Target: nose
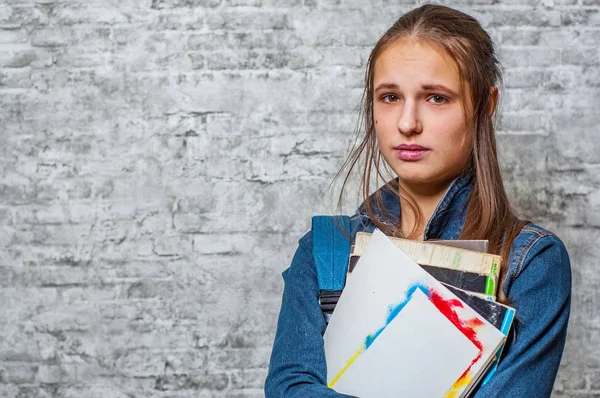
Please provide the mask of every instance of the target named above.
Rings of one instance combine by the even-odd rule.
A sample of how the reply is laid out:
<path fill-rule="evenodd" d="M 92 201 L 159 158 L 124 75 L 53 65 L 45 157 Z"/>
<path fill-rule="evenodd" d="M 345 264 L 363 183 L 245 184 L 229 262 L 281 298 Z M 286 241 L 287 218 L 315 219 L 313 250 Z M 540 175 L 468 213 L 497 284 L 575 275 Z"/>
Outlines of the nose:
<path fill-rule="evenodd" d="M 401 113 L 400 113 L 397 126 L 400 133 L 406 136 L 408 136 L 421 133 L 422 129 L 422 124 L 419 117 L 418 107 L 415 101 L 410 101 L 406 100 L 401 109 Z"/>

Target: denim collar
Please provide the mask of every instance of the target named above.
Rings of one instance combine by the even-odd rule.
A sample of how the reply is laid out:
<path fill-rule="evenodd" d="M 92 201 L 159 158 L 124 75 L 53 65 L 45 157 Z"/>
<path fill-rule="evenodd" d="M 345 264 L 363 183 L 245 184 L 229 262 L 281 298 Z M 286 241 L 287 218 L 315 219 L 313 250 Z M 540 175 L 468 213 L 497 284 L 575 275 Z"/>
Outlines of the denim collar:
<path fill-rule="evenodd" d="M 473 176 L 469 173 L 465 173 L 453 180 L 438 204 L 432 216 L 425 227 L 424 232 L 424 240 L 435 239 L 457 239 L 460 235 L 463 226 L 466 213 L 467 200 L 470 192 L 473 180 Z M 397 225 L 401 212 L 400 200 L 397 192 L 398 186 L 398 178 L 388 183 L 379 190 L 381 194 L 384 209 L 373 208 L 373 213 L 378 217 L 381 222 L 393 226 Z M 366 215 L 364 204 L 359 207 L 358 213 L 365 217 Z"/>

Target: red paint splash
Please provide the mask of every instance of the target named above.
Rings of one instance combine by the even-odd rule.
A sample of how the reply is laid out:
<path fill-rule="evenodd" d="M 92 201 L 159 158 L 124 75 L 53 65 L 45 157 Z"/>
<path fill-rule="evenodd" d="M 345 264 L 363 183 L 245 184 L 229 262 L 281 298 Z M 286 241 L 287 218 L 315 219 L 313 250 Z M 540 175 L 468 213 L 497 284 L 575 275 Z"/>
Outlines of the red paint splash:
<path fill-rule="evenodd" d="M 476 328 L 484 324 L 482 321 L 476 318 L 463 322 L 456 313 L 454 309 L 463 307 L 462 303 L 456 299 L 445 299 L 433 289 L 430 289 L 429 299 L 436 307 L 449 320 L 479 349 L 479 353 L 475 359 L 471 363 L 469 367 L 461 376 L 459 380 L 467 376 L 472 366 L 481 358 L 483 351 L 483 345 L 477 338 Z"/>
<path fill-rule="evenodd" d="M 454 308 L 462 308 L 463 306 L 459 300 L 455 299 L 445 299 L 433 289 L 430 289 L 430 300 L 442 314 L 443 314 L 481 351 L 483 350 L 483 345 L 477 338 L 477 336 L 475 328 L 484 324 L 482 321 L 476 318 L 463 322 L 455 312 Z"/>

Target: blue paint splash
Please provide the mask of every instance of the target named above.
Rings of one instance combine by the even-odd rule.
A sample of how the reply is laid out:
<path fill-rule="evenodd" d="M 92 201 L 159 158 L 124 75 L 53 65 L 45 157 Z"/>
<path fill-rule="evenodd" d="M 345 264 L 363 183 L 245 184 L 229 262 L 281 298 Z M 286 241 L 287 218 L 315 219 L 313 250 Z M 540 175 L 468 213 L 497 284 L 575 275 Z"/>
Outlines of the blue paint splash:
<path fill-rule="evenodd" d="M 395 305 L 391 305 L 389 309 L 389 313 L 385 325 L 375 332 L 376 333 L 371 334 L 365 338 L 365 350 L 369 348 L 372 344 L 379 336 L 383 331 L 396 317 L 408 303 L 417 289 L 421 290 L 428 298 L 430 295 L 429 288 L 420 282 L 416 282 L 408 288 L 405 299 L 399 303 Z"/>

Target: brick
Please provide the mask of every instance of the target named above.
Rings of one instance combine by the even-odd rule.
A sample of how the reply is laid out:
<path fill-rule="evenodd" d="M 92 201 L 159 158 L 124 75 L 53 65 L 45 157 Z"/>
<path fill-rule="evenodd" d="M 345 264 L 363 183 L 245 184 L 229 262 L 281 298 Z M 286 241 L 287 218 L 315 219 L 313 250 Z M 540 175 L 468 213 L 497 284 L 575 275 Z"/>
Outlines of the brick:
<path fill-rule="evenodd" d="M 255 51 L 241 52 L 237 51 L 233 52 L 226 52 L 221 51 L 213 53 L 209 53 L 205 56 L 207 69 L 212 70 L 243 69 L 275 69 L 284 68 L 288 66 L 290 62 L 290 55 L 282 52 L 262 52 Z"/>
<path fill-rule="evenodd" d="M 256 244 L 256 239 L 253 235 L 243 234 L 234 234 L 228 235 L 224 234 L 220 235 L 214 234 L 202 234 L 193 236 L 193 248 L 196 253 L 207 255 L 239 254 L 239 255 L 251 253 Z"/>
<path fill-rule="evenodd" d="M 303 5 L 303 0 L 223 0 L 223 5 L 227 6 L 240 7 L 299 7 Z"/>
<path fill-rule="evenodd" d="M 315 10 L 305 11 L 299 11 L 300 17 L 289 22 L 295 31 L 306 32 L 312 32 L 304 38 L 304 44 L 312 47 L 353 46 L 373 46 L 379 36 L 383 34 L 386 26 L 383 22 L 387 20 L 392 23 L 389 13 L 384 12 L 383 8 L 379 10 L 376 8 L 371 11 L 374 13 L 374 20 L 379 20 L 381 23 L 375 23 L 364 26 L 363 14 L 360 9 L 349 9 L 345 12 L 344 19 L 349 22 L 346 24 L 339 24 L 339 15 L 336 10 L 329 9 L 328 8 Z M 361 26 L 361 29 L 356 29 L 355 26 Z"/>
<path fill-rule="evenodd" d="M 264 396 L 264 391 L 263 387 L 258 389 L 244 389 L 237 391 L 228 391 L 228 396 L 234 398 L 259 398 Z"/>
<path fill-rule="evenodd" d="M 568 65 L 581 65 L 588 66 L 597 65 L 600 59 L 597 49 L 589 49 L 583 52 L 581 51 L 577 52 L 567 48 L 563 50 L 562 55 L 562 63 Z"/>
<path fill-rule="evenodd" d="M 600 39 L 600 29 L 596 28 L 588 28 L 582 29 L 579 33 L 579 39 L 578 41 L 580 45 L 593 47 L 597 44 Z"/>
<path fill-rule="evenodd" d="M 226 369 L 253 368 L 265 368 L 268 364 L 268 355 L 271 347 L 259 349 L 253 348 L 221 348 L 209 354 L 208 362 L 210 366 L 217 369 L 222 368 Z"/>
<path fill-rule="evenodd" d="M 41 383 L 46 384 L 58 384 L 61 380 L 61 368 L 57 365 L 42 365 L 38 370 L 37 376 L 37 380 Z"/>
<path fill-rule="evenodd" d="M 18 388 L 18 394 L 15 396 L 18 398 L 26 397 L 39 398 L 49 398 L 56 395 L 61 389 L 56 385 L 48 385 L 46 386 L 40 386 L 42 387 L 34 386 L 22 386 Z"/>
<path fill-rule="evenodd" d="M 572 8 L 565 10 L 561 11 L 561 21 L 562 25 L 572 25 L 593 26 L 597 25 L 598 17 L 598 9 L 582 8 Z"/>
<path fill-rule="evenodd" d="M 125 392 L 119 390 L 118 386 L 104 385 L 79 385 L 75 386 L 62 387 L 53 394 L 58 393 L 66 398 L 75 398 L 79 397 L 100 398 L 104 397 L 127 398 L 129 395 Z M 111 380 L 106 380 L 103 384 L 109 384 Z"/>
<path fill-rule="evenodd" d="M 545 47 L 558 48 L 570 47 L 576 45 L 580 43 L 580 31 L 562 28 L 545 29 L 540 32 L 540 39 L 539 44 Z"/>
<path fill-rule="evenodd" d="M 533 89 L 510 88 L 500 94 L 501 98 L 498 108 L 498 114 L 506 112 L 507 113 L 517 112 L 524 109 L 528 109 L 532 111 L 545 111 L 551 109 L 556 109 L 564 106 L 569 101 L 565 101 L 566 95 L 563 88 L 569 88 L 569 81 L 563 82 L 576 75 L 570 71 L 552 70 L 543 74 L 545 77 L 540 84 L 539 88 Z M 545 86 L 549 89 L 541 88 Z"/>
<path fill-rule="evenodd" d="M 6 21 L 10 18 L 13 13 L 13 9 L 7 4 L 2 4 L 4 5 L 0 5 L 0 21 Z"/>
<path fill-rule="evenodd" d="M 543 226 L 547 223 L 557 223 L 561 225 L 575 227 L 581 227 L 586 225 L 586 214 L 580 209 L 587 207 L 587 195 L 584 193 L 574 192 L 566 187 L 557 187 L 553 185 L 552 180 L 540 180 L 534 173 L 525 177 L 515 178 L 508 174 L 506 184 L 507 193 L 512 200 L 522 217 L 532 220 Z"/>
<path fill-rule="evenodd" d="M 590 194 L 589 199 L 589 203 L 591 207 L 589 216 L 587 222 L 588 220 L 589 225 L 596 227 L 600 227 L 600 189 Z"/>
<path fill-rule="evenodd" d="M 541 36 L 543 31 L 538 29 L 533 28 L 528 26 L 524 28 L 518 28 L 510 27 L 500 28 L 501 44 L 505 46 L 535 46 L 539 44 Z"/>
<path fill-rule="evenodd" d="M 222 0 L 152 0 L 151 8 L 156 9 L 187 7 L 191 8 L 194 7 L 198 7 L 202 8 L 209 7 L 215 7 L 219 6 L 222 2 Z"/>
<path fill-rule="evenodd" d="M 33 383 L 35 379 L 35 375 L 37 371 L 38 366 L 34 364 L 26 363 L 11 362 L 3 364 L 5 370 L 3 378 L 6 382 L 18 384 Z"/>
<path fill-rule="evenodd" d="M 251 389 L 253 388 L 258 390 L 262 389 L 264 384 L 264 380 L 266 377 L 266 372 L 262 369 L 249 369 L 245 370 L 243 369 L 234 371 L 231 376 L 231 387 L 237 389 Z"/>
<path fill-rule="evenodd" d="M 544 81 L 545 68 L 533 68 L 529 66 L 517 67 L 507 69 L 504 75 L 504 80 L 506 88 L 529 88 L 541 86 Z"/>
<path fill-rule="evenodd" d="M 145 350 L 137 351 L 132 350 L 128 353 L 117 358 L 115 362 L 115 366 L 119 371 L 120 374 L 130 377 L 151 377 L 160 375 L 163 373 L 165 366 L 164 362 L 157 353 Z"/>
<path fill-rule="evenodd" d="M 600 390 L 600 372 L 597 370 L 590 370 L 587 372 L 590 382 L 590 389 L 593 390 Z"/>
<path fill-rule="evenodd" d="M 291 28 L 289 15 L 285 12 L 253 11 L 244 12 L 233 9 L 224 11 L 212 12 L 206 16 L 206 25 L 209 30 L 221 29 L 225 30 L 236 29 L 269 29 L 278 30 Z"/>
<path fill-rule="evenodd" d="M 512 113 L 504 112 L 499 120 L 498 127 L 500 131 L 515 132 L 525 132 L 546 135 L 549 128 L 548 123 L 542 116 L 542 112 L 530 111 L 526 113 L 516 112 Z"/>
<path fill-rule="evenodd" d="M 0 29 L 16 29 L 28 26 L 43 26 L 48 24 L 48 11 L 42 7 L 27 5 L 20 5 L 8 6 L 5 3 L 0 11 Z"/>
<path fill-rule="evenodd" d="M 600 398 L 600 393 L 593 392 L 589 391 L 579 391 L 577 392 L 570 392 L 566 395 L 560 394 L 560 393 L 552 395 L 552 398 Z"/>
<path fill-rule="evenodd" d="M 156 16 L 156 20 L 151 23 L 158 30 L 182 30 L 199 31 L 205 26 L 206 20 L 206 9 L 198 7 L 191 8 L 177 9 L 173 10 L 169 9 L 162 10 L 160 14 Z"/>
<path fill-rule="evenodd" d="M 107 7 L 101 3 L 97 4 L 75 3 L 62 3 L 58 2 L 53 6 L 52 19 L 60 26 L 83 25 L 91 25 L 98 24 L 107 25 L 144 22 L 149 20 L 149 11 L 141 7 L 131 7 L 131 1 L 127 4 L 123 3 L 118 7 Z"/>
<path fill-rule="evenodd" d="M 0 90 L 5 89 L 26 89 L 32 87 L 31 71 L 24 68 L 18 68 L 12 69 L 4 69 L 0 70 Z"/>
<path fill-rule="evenodd" d="M 199 390 L 220 391 L 226 389 L 229 383 L 229 377 L 224 373 L 209 373 L 204 373 L 169 375 L 165 375 L 161 376 L 156 379 L 155 389 L 161 391 Z"/>
<path fill-rule="evenodd" d="M 536 174 L 542 174 L 546 172 L 547 168 L 546 159 L 536 154 L 547 152 L 548 148 L 548 141 L 546 137 L 537 135 L 522 135 L 498 134 L 497 141 L 500 162 L 503 172 L 513 177 L 524 174 L 532 176 Z"/>
<path fill-rule="evenodd" d="M 560 150 L 560 154 L 566 158 L 576 159 L 583 162 L 594 162 L 597 151 L 597 140 L 595 140 L 594 126 L 597 125 L 597 116 L 589 112 L 585 112 L 580 108 L 573 108 L 569 111 L 569 115 L 561 112 L 557 112 L 550 117 L 550 131 L 554 132 L 561 131 L 570 131 L 572 134 L 553 134 L 555 141 L 556 148 Z M 577 139 L 573 141 L 572 136 L 577 131 Z"/>
<path fill-rule="evenodd" d="M 12 384 L 6 384 L 2 383 L 4 384 L 0 384 L 0 395 L 4 398 L 15 398 L 18 396 L 19 392 L 19 387 L 16 385 Z M 0 373 L 1 375 L 1 370 Z"/>
<path fill-rule="evenodd" d="M 502 64 L 506 67 L 552 67 L 561 63 L 561 51 L 557 49 L 537 47 L 532 47 L 526 48 L 522 47 L 518 48 L 512 47 L 502 47 L 499 52 L 499 58 Z"/>
<path fill-rule="evenodd" d="M 200 33 L 195 33 L 189 36 L 187 47 L 194 50 L 221 50 L 223 47 L 246 50 L 251 49 L 278 49 L 282 50 L 295 48 L 303 44 L 296 33 L 285 30 L 274 30 L 266 32 L 249 30 L 244 30 L 240 31 L 223 31 Z"/>
<path fill-rule="evenodd" d="M 0 44 L 6 44 L 10 43 L 17 44 L 26 43 L 28 38 L 27 37 L 27 32 L 23 29 L 13 29 L 9 30 L 4 30 L 0 32 Z"/>
<path fill-rule="evenodd" d="M 566 368 L 560 368 L 564 371 L 558 373 L 557 379 L 554 386 L 554 391 L 561 393 L 566 391 L 581 390 L 586 390 L 586 381 L 585 376 L 582 371 L 580 374 L 579 372 L 575 373 L 568 378 L 564 377 Z"/>
<path fill-rule="evenodd" d="M 187 236 L 179 236 L 157 236 L 154 241 L 154 247 L 153 249 L 154 253 L 160 256 L 178 256 L 185 255 L 191 251 L 192 243 L 191 237 Z"/>
<path fill-rule="evenodd" d="M 581 68 L 577 67 L 564 66 L 559 68 L 554 68 L 546 72 L 543 86 L 550 90 L 555 91 L 563 91 L 573 87 L 577 87 L 580 81 L 581 72 Z M 557 109 L 561 106 L 556 103 L 549 100 L 549 107 Z M 572 101 L 565 100 L 563 104 L 568 104 Z M 542 95 L 543 98 L 546 95 Z"/>
<path fill-rule="evenodd" d="M 30 49 L 24 49 L 20 50 L 7 51 L 5 50 L 0 51 L 0 67 L 13 68 L 22 68 L 30 65 L 37 59 L 37 55 L 35 51 Z"/>
<path fill-rule="evenodd" d="M 33 32 L 30 37 L 31 42 L 32 46 L 37 47 L 58 47 L 66 45 L 71 40 L 70 38 L 76 33 L 72 30 L 69 30 L 61 27 L 57 29 L 55 28 L 50 28 L 40 29 Z"/>
<path fill-rule="evenodd" d="M 493 9 L 493 11 L 486 10 L 481 12 L 472 12 L 473 16 L 477 18 L 485 27 L 504 26 L 528 26 L 539 27 L 558 26 L 562 23 L 561 16 L 561 12 L 557 10 L 548 10 L 537 8 L 528 12 L 523 12 L 523 9 L 506 7 L 505 9 Z"/>

